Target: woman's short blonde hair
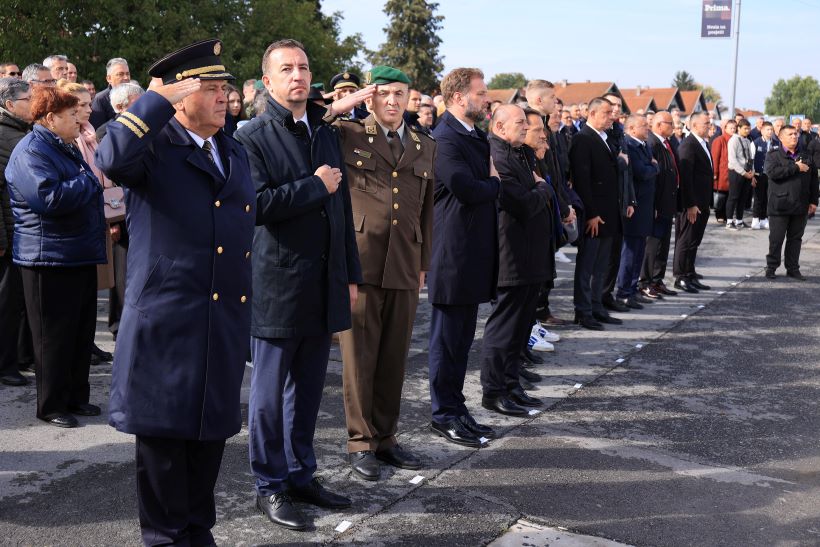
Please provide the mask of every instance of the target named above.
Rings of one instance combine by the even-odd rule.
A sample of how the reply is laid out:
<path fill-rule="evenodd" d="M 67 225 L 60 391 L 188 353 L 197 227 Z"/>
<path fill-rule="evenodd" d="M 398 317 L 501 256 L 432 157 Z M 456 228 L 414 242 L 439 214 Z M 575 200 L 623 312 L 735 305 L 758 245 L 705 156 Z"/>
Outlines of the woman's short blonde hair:
<path fill-rule="evenodd" d="M 56 88 L 64 92 L 74 94 L 80 92 L 89 93 L 85 86 L 79 83 L 71 82 L 65 79 L 59 79 L 56 85 Z"/>

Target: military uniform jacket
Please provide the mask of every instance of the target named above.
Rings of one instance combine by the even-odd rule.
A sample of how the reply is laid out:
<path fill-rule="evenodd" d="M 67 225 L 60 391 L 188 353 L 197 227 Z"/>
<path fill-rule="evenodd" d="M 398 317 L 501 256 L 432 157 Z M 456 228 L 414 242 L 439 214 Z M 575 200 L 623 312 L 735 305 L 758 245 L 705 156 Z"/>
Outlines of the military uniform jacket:
<path fill-rule="evenodd" d="M 342 146 L 350 187 L 353 219 L 362 271 L 363 283 L 387 289 L 417 289 L 419 272 L 429 270 L 432 240 L 435 142 L 427 136 L 414 132 L 405 124 L 402 156 L 396 163 L 383 130 L 372 115 L 363 120 L 341 120 L 337 122 L 342 138 Z"/>
<path fill-rule="evenodd" d="M 246 153 L 238 143 L 220 131 L 214 136 L 226 176 L 222 175 L 174 117 L 173 105 L 152 90 L 108 125 L 107 134 L 96 151 L 96 163 L 105 174 L 126 188 L 127 224 L 130 240 L 127 269 L 127 287 L 112 376 L 109 423 L 122 432 L 155 437 L 209 440 L 223 439 L 238 433 L 241 423 L 239 396 L 250 334 L 251 292 L 251 251 L 255 214 L 255 195 Z"/>

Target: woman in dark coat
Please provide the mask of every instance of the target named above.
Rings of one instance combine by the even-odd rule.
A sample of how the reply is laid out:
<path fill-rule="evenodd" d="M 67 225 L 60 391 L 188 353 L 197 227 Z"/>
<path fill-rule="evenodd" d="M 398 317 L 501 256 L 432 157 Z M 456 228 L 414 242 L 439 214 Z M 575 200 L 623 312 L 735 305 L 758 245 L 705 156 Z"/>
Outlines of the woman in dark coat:
<path fill-rule="evenodd" d="M 100 408 L 89 403 L 89 367 L 96 322 L 96 265 L 106 262 L 102 187 L 76 147 L 70 143 L 79 137 L 80 125 L 77 115 L 78 97 L 54 88 L 37 87 L 32 93 L 31 113 L 35 123 L 33 131 L 23 138 L 12 153 L 6 171 L 15 223 L 14 230 L 13 260 L 21 269 L 26 304 L 34 345 L 37 392 L 37 417 L 58 427 L 76 427 L 78 422 L 74 415 L 92 416 L 100 414 Z"/>

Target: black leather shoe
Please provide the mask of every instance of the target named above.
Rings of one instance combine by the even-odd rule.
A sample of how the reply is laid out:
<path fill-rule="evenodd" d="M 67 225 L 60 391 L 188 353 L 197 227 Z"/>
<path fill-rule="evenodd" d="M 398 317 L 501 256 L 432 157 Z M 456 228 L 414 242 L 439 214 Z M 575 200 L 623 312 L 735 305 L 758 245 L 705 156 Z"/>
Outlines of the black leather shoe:
<path fill-rule="evenodd" d="M 101 410 L 99 406 L 83 403 L 84 404 L 70 405 L 68 407 L 68 411 L 72 414 L 83 416 L 97 416 L 101 414 Z"/>
<path fill-rule="evenodd" d="M 787 272 L 787 276 L 794 279 L 801 281 L 805 281 L 808 279 L 798 270 L 793 271 Z"/>
<path fill-rule="evenodd" d="M 266 496 L 257 496 L 256 506 L 271 522 L 280 526 L 293 530 L 304 530 L 307 526 L 303 516 L 293 505 L 289 496 L 285 492 Z"/>
<path fill-rule="evenodd" d="M 607 314 L 604 314 L 593 312 L 593 318 L 601 323 L 620 325 L 624 322 L 622 320 L 611 316 Z"/>
<path fill-rule="evenodd" d="M 314 477 L 310 482 L 302 486 L 292 486 L 288 489 L 287 493 L 293 501 L 301 502 L 324 508 L 335 509 L 349 508 L 352 504 L 351 499 L 332 492 L 328 490 Z"/>
<path fill-rule="evenodd" d="M 59 413 L 52 416 L 43 420 L 48 423 L 55 426 L 65 428 L 71 428 L 78 427 L 79 423 L 77 419 L 70 414 Z"/>
<path fill-rule="evenodd" d="M 775 270 L 767 268 L 765 271 L 765 277 L 768 279 L 776 279 L 776 277 Z"/>
<path fill-rule="evenodd" d="M 711 287 L 702 283 L 697 279 L 690 279 L 689 282 L 694 288 L 703 291 L 712 289 L 711 288 Z"/>
<path fill-rule="evenodd" d="M 648 286 L 640 289 L 640 295 L 647 299 L 651 300 L 652 302 L 663 299 L 663 296 L 652 286 Z"/>
<path fill-rule="evenodd" d="M 603 325 L 596 320 L 591 316 L 576 314 L 574 321 L 574 323 L 579 325 L 586 329 L 600 331 L 604 330 Z"/>
<path fill-rule="evenodd" d="M 92 347 L 92 354 L 100 359 L 100 361 L 109 362 L 113 361 L 113 354 L 109 352 L 105 351 L 100 348 L 95 344 Z"/>
<path fill-rule="evenodd" d="M 677 296 L 678 292 L 668 288 L 663 282 L 657 283 L 652 286 L 656 292 L 666 296 Z"/>
<path fill-rule="evenodd" d="M 646 297 L 640 292 L 638 293 L 633 295 L 632 298 L 634 301 L 640 304 L 652 304 L 654 303 L 654 299 Z"/>
<path fill-rule="evenodd" d="M 466 414 L 458 417 L 458 419 L 467 430 L 479 437 L 483 437 L 489 439 L 496 439 L 496 432 L 490 427 L 486 425 L 478 423 L 470 414 Z"/>
<path fill-rule="evenodd" d="M 521 406 L 528 407 L 539 407 L 543 405 L 543 402 L 539 399 L 535 397 L 530 396 L 522 389 L 512 389 L 509 394 L 509 398 L 516 403 Z"/>
<path fill-rule="evenodd" d="M 519 370 L 519 376 L 524 378 L 530 382 L 538 382 L 542 380 L 542 377 L 538 374 L 528 370 L 521 368 Z"/>
<path fill-rule="evenodd" d="M 523 350 L 523 354 L 528 361 L 534 364 L 544 364 L 545 360 L 527 347 Z"/>
<path fill-rule="evenodd" d="M 696 273 L 693 274 L 693 278 L 697 280 L 705 279 L 704 278 L 704 276 L 696 272 Z"/>
<path fill-rule="evenodd" d="M 611 311 L 614 311 L 624 313 L 629 311 L 629 307 L 625 305 L 622 301 L 610 297 L 608 298 L 603 298 L 602 303 L 605 308 Z"/>
<path fill-rule="evenodd" d="M 501 414 L 520 417 L 528 415 L 528 410 L 522 406 L 505 396 L 500 396 L 496 397 L 482 397 L 482 406 L 487 409 Z"/>
<path fill-rule="evenodd" d="M 524 377 L 519 375 L 519 383 L 522 387 L 524 389 L 530 390 L 534 390 L 535 386 L 525 378 Z"/>
<path fill-rule="evenodd" d="M 696 288 L 692 285 L 690 280 L 682 278 L 678 278 L 674 283 L 674 287 L 686 292 L 689 293 L 695 294 L 699 292 Z"/>
<path fill-rule="evenodd" d="M 32 362 L 21 362 L 18 366 L 20 372 L 29 372 L 34 373 L 35 371 L 35 364 Z"/>
<path fill-rule="evenodd" d="M 13 371 L 0 376 L 0 383 L 10 386 L 23 386 L 29 384 L 29 380 L 17 371 Z"/>
<path fill-rule="evenodd" d="M 634 298 L 630 297 L 626 298 L 620 300 L 621 303 L 630 309 L 643 309 L 643 305 L 639 304 Z"/>
<path fill-rule="evenodd" d="M 417 470 L 422 468 L 422 462 L 417 456 L 405 450 L 399 445 L 395 445 L 388 449 L 376 452 L 375 455 L 379 460 L 392 466 L 403 469 Z"/>
<path fill-rule="evenodd" d="M 431 430 L 446 440 L 456 444 L 473 448 L 479 448 L 482 444 L 477 436 L 471 431 L 466 428 L 457 418 L 446 423 L 442 424 L 431 422 Z"/>
<path fill-rule="evenodd" d="M 378 480 L 380 476 L 380 465 L 378 460 L 372 451 L 360 451 L 351 453 L 348 456 L 351 467 L 354 473 L 365 480 L 374 481 Z"/>

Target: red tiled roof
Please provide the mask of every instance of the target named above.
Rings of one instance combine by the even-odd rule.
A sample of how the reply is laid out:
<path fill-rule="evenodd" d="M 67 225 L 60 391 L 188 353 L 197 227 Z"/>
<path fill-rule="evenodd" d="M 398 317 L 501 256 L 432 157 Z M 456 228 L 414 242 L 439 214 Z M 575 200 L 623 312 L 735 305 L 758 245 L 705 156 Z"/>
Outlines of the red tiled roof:
<path fill-rule="evenodd" d="M 520 92 L 523 97 L 523 91 L 514 87 L 509 89 L 495 89 L 487 91 L 487 98 L 490 102 L 499 101 L 503 103 L 512 103 Z"/>
<path fill-rule="evenodd" d="M 708 106 L 703 99 L 703 94 L 701 90 L 694 90 L 690 91 L 680 91 L 680 95 L 684 106 L 682 113 L 685 117 L 691 115 L 695 110 L 695 106 L 700 102 L 701 110 L 708 110 Z"/>
<path fill-rule="evenodd" d="M 624 88 L 620 90 L 624 97 L 632 97 L 647 96 L 653 98 L 658 109 L 663 110 L 667 110 L 673 107 L 680 106 L 681 101 L 678 88 L 672 87 L 668 88 Z"/>
<path fill-rule="evenodd" d="M 564 85 L 560 83 L 556 85 L 556 96 L 562 100 L 565 106 L 569 106 L 573 104 L 587 103 L 595 97 L 599 97 L 609 92 L 614 92 L 620 96 L 620 92 L 614 82 L 588 82 L 584 83 L 568 83 Z"/>
<path fill-rule="evenodd" d="M 652 96 L 650 95 L 642 95 L 638 96 L 626 94 L 622 89 L 622 97 L 630 112 L 634 113 L 640 110 L 644 110 L 644 112 L 648 110 L 657 111 L 657 106 Z"/>

